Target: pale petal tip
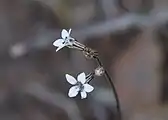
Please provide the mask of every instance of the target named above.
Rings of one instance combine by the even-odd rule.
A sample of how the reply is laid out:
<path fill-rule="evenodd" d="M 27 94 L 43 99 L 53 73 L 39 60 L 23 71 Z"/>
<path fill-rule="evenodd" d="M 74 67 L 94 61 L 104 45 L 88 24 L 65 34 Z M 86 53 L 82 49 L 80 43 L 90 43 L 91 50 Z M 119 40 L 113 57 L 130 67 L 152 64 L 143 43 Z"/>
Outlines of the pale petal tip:
<path fill-rule="evenodd" d="M 82 77 L 86 76 L 84 72 L 81 73 L 77 76 L 84 76 Z"/>
<path fill-rule="evenodd" d="M 76 97 L 72 94 L 68 93 L 68 97 L 73 98 L 71 97 Z"/>
<path fill-rule="evenodd" d="M 81 94 L 81 99 L 83 99 L 87 98 L 87 93 L 84 91 L 83 91 L 79 94 Z"/>
<path fill-rule="evenodd" d="M 84 90 L 89 93 L 93 91 L 94 89 L 94 87 L 88 84 L 84 84 Z"/>
<path fill-rule="evenodd" d="M 70 88 L 68 94 L 69 97 L 73 97 L 77 96 L 77 95 L 79 91 L 79 87 L 78 86 L 74 86 Z"/>
<path fill-rule="evenodd" d="M 69 74 L 65 74 L 66 78 L 68 77 L 66 76 L 71 76 Z"/>
<path fill-rule="evenodd" d="M 65 76 L 68 83 L 72 84 L 73 85 L 77 84 L 77 80 L 72 76 L 67 74 Z"/>
<path fill-rule="evenodd" d="M 83 72 L 78 75 L 77 80 L 83 84 L 86 82 L 86 76 L 84 72 Z"/>
<path fill-rule="evenodd" d="M 68 79 L 68 76 L 71 76 L 69 74 L 65 74 L 66 79 Z"/>
<path fill-rule="evenodd" d="M 56 42 L 57 40 L 53 42 L 53 45 L 57 47 L 58 46 Z"/>
<path fill-rule="evenodd" d="M 68 93 L 68 97 L 73 98 L 77 96 L 77 94 L 70 93 L 72 94 Z"/>
<path fill-rule="evenodd" d="M 66 79 L 69 79 L 69 77 L 74 77 L 68 74 L 65 74 Z"/>
<path fill-rule="evenodd" d="M 69 35 L 71 33 L 72 29 L 70 27 L 69 31 Z"/>
<path fill-rule="evenodd" d="M 93 87 L 92 92 L 94 89 L 94 87 L 92 86 Z"/>
<path fill-rule="evenodd" d="M 93 92 L 94 88 L 92 85 L 91 85 L 90 85 Z"/>
<path fill-rule="evenodd" d="M 94 87 L 92 85 L 89 92 L 92 92 L 94 89 Z"/>
<path fill-rule="evenodd" d="M 66 29 L 62 29 L 62 33 L 64 31 L 68 32 L 67 31 Z"/>
<path fill-rule="evenodd" d="M 60 50 L 59 47 L 56 49 L 56 53 L 57 52 Z"/>
<path fill-rule="evenodd" d="M 81 99 L 86 99 L 88 97 L 81 97 Z"/>
<path fill-rule="evenodd" d="M 67 37 L 69 37 L 69 32 L 67 30 L 63 29 L 61 33 L 62 38 L 65 39 Z"/>
<path fill-rule="evenodd" d="M 56 52 L 63 48 L 65 45 L 62 45 L 60 46 L 56 49 Z"/>
<path fill-rule="evenodd" d="M 63 42 L 65 40 L 61 39 L 58 39 L 54 41 L 53 44 L 54 46 L 59 47 L 63 46 L 64 45 Z"/>

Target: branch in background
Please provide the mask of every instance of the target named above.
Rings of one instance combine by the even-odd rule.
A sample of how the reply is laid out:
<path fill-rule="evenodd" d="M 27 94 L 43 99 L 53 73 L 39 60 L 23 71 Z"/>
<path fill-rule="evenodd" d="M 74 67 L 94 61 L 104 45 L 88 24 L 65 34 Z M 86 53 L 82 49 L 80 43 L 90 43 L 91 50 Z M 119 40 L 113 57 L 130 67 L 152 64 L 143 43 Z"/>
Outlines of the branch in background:
<path fill-rule="evenodd" d="M 105 18 L 106 20 L 113 17 L 113 16 L 117 14 L 115 13 L 118 13 L 118 6 L 114 3 L 117 1 L 113 0 L 100 0 L 101 4 L 100 3 L 102 10 L 103 8 L 104 15 L 105 13 Z"/>
<path fill-rule="evenodd" d="M 151 12 L 151 13 L 147 15 L 143 15 L 129 14 L 122 16 L 122 17 L 111 20 L 97 24 L 88 26 L 84 28 L 78 29 L 74 29 L 73 32 L 74 37 L 79 41 L 83 43 L 86 38 L 91 37 L 98 37 L 119 31 L 121 31 L 129 29 L 130 27 L 135 26 L 141 29 L 141 28 L 153 26 L 156 26 L 164 24 L 168 19 L 168 10 L 162 10 L 164 11 L 156 12 Z M 24 55 L 33 49 L 44 49 L 51 45 L 52 45 L 52 43 L 60 34 L 60 30 L 49 30 L 46 28 L 42 26 L 40 26 L 36 36 L 32 38 L 30 38 L 26 40 L 22 43 L 17 43 L 10 48 L 9 53 L 13 54 L 11 55 L 17 57 Z M 14 48 L 18 45 L 23 45 L 25 51 L 22 53 L 18 51 L 14 51 Z"/>

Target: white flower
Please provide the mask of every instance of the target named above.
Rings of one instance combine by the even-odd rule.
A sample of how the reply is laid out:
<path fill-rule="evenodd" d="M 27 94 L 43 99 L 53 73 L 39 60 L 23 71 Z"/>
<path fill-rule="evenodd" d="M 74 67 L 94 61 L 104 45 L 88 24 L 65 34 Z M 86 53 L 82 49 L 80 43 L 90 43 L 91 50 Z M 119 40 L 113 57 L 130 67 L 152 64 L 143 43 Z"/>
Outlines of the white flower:
<path fill-rule="evenodd" d="M 72 46 L 73 45 L 73 41 L 76 40 L 70 36 L 71 30 L 70 28 L 69 31 L 66 31 L 64 28 L 61 33 L 61 35 L 62 39 L 58 39 L 52 44 L 57 47 L 58 47 L 56 50 L 56 52 L 62 48 L 66 46 Z"/>
<path fill-rule="evenodd" d="M 84 72 L 82 73 L 77 76 L 77 81 L 73 76 L 66 74 L 66 78 L 69 83 L 75 86 L 72 86 L 69 90 L 68 96 L 70 97 L 74 97 L 77 96 L 77 95 L 80 91 L 81 99 L 83 99 L 87 97 L 87 93 L 85 92 L 89 92 L 88 93 L 93 91 L 94 87 L 93 87 L 87 83 L 87 81 L 85 73 Z"/>

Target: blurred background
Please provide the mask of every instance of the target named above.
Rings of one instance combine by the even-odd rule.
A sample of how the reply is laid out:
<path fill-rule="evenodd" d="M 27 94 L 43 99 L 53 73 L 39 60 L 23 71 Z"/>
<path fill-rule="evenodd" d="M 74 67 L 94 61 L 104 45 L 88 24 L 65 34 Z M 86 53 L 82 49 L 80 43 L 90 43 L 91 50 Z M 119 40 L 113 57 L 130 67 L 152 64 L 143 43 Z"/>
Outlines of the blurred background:
<path fill-rule="evenodd" d="M 168 107 L 167 103 L 168 99 L 168 0 L 0 0 L 0 120 L 116 120 L 116 104 L 110 84 L 102 77 L 96 77 L 90 84 L 95 87 L 94 91 L 88 95 L 87 99 L 81 100 L 79 95 L 75 98 L 69 98 L 67 95 L 69 88 L 71 87 L 64 77 L 66 73 L 75 76 L 82 72 L 88 73 L 95 69 L 96 65 L 94 61 L 85 59 L 81 52 L 66 48 L 56 53 L 56 48 L 52 44 L 56 39 L 60 38 L 61 29 L 67 29 L 72 28 L 71 36 L 75 38 L 80 42 L 98 51 L 104 66 L 108 71 L 114 82 L 120 99 L 122 112 L 123 120 L 168 120 Z"/>

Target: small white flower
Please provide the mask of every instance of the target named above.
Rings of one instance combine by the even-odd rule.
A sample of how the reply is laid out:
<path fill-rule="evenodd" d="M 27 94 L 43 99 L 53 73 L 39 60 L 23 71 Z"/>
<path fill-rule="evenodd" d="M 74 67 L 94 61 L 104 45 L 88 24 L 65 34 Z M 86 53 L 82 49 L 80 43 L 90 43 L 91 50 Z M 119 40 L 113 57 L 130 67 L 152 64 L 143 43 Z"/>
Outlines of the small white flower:
<path fill-rule="evenodd" d="M 58 39 L 52 44 L 57 47 L 58 47 L 56 50 L 56 52 L 62 48 L 66 46 L 72 46 L 73 45 L 73 41 L 76 40 L 70 36 L 71 30 L 70 28 L 69 31 L 66 31 L 64 28 L 61 33 L 61 35 L 62 39 Z"/>
<path fill-rule="evenodd" d="M 66 78 L 69 83 L 75 86 L 72 86 L 69 90 L 68 96 L 70 97 L 74 97 L 77 96 L 77 95 L 80 91 L 81 99 L 83 99 L 87 97 L 87 91 L 88 93 L 93 91 L 94 87 L 93 87 L 87 83 L 87 81 L 85 73 L 84 72 L 82 73 L 77 76 L 77 81 L 73 76 L 66 74 Z"/>

